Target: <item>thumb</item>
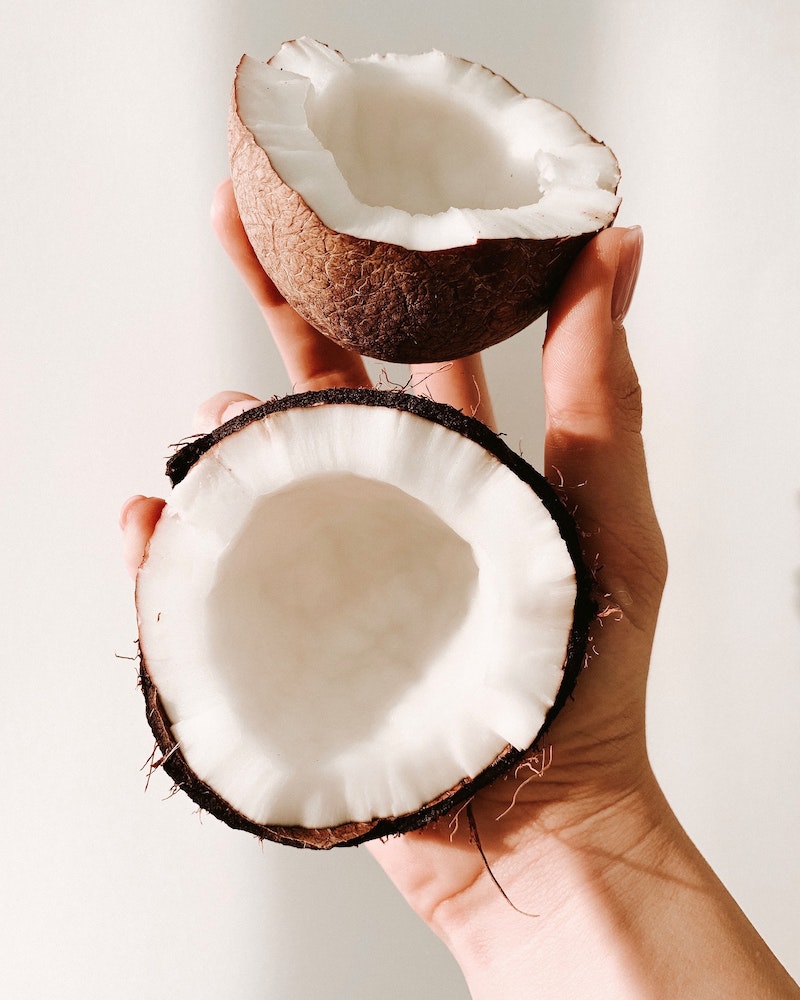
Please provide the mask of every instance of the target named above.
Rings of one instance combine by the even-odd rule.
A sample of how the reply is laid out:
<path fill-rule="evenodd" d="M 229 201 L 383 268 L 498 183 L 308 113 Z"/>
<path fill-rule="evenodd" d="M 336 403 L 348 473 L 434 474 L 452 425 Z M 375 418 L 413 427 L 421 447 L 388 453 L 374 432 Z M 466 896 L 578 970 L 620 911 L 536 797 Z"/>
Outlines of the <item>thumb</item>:
<path fill-rule="evenodd" d="M 610 438 L 622 429 L 638 431 L 641 417 L 638 380 L 628 352 L 622 322 L 632 297 L 641 261 L 643 244 L 641 228 L 608 230 L 595 237 L 578 258 L 567 277 L 550 311 L 544 350 L 544 377 L 548 428 L 557 435 L 560 431 L 592 438 Z"/>
<path fill-rule="evenodd" d="M 545 473 L 561 489 L 568 506 L 574 513 L 584 539 L 585 559 L 598 573 L 598 583 L 615 603 L 632 611 L 634 607 L 650 614 L 657 608 L 666 572 L 662 539 L 652 506 L 641 434 L 641 394 L 622 323 L 633 293 L 642 256 L 642 232 L 638 227 L 603 231 L 584 248 L 568 275 L 550 311 L 543 355 L 543 370 L 546 416 Z"/>

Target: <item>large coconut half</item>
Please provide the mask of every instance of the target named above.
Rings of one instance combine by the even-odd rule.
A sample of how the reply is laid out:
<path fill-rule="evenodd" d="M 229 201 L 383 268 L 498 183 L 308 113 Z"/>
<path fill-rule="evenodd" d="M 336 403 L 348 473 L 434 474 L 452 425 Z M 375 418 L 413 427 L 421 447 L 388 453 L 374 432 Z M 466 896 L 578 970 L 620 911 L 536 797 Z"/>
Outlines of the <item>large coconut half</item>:
<path fill-rule="evenodd" d="M 173 489 L 136 581 L 142 684 L 165 770 L 195 802 L 231 825 L 283 843 L 320 848 L 353 843 L 418 827 L 463 801 L 538 741 L 571 690 L 583 660 L 592 600 L 573 524 L 547 482 L 481 423 L 441 404 L 392 391 L 332 390 L 273 400 L 184 447 L 169 463 Z"/>
<path fill-rule="evenodd" d="M 236 72 L 229 126 L 231 172 L 242 221 L 262 265 L 291 305 L 321 331 L 340 344 L 374 358 L 400 362 L 446 361 L 478 351 L 517 333 L 545 311 L 572 260 L 591 235 L 611 224 L 618 208 L 618 164 L 611 150 L 588 135 L 571 116 L 546 101 L 528 98 L 487 68 L 434 51 L 415 56 L 385 55 L 351 61 L 318 42 L 302 39 L 287 44 L 266 64 L 244 56 Z"/>

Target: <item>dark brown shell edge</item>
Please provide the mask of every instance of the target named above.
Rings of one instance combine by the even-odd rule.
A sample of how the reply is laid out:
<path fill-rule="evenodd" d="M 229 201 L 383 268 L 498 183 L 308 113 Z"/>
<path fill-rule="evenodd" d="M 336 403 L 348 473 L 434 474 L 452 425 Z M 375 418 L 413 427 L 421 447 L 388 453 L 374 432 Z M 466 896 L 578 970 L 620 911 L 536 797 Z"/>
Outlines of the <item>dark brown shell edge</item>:
<path fill-rule="evenodd" d="M 146 704 L 147 719 L 163 758 L 158 764 L 184 793 L 201 808 L 233 828 L 248 832 L 260 838 L 291 846 L 318 849 L 355 845 L 371 840 L 409 832 L 430 823 L 472 798 L 476 792 L 520 761 L 531 749 L 535 749 L 565 703 L 569 700 L 585 661 L 590 623 L 596 613 L 592 577 L 583 560 L 579 535 L 573 520 L 552 485 L 483 423 L 448 405 L 394 390 L 333 388 L 275 398 L 228 421 L 210 433 L 186 443 L 168 461 L 167 474 L 173 486 L 178 484 L 202 456 L 221 440 L 253 422 L 292 408 L 331 404 L 393 407 L 442 425 L 481 445 L 534 490 L 556 523 L 575 567 L 577 589 L 572 626 L 563 668 L 563 679 L 555 700 L 531 748 L 521 751 L 508 745 L 488 767 L 473 779 L 466 779 L 412 813 L 318 829 L 257 824 L 236 810 L 191 770 L 172 735 L 169 720 L 147 668 L 145 651 L 140 647 L 140 682 Z"/>
<path fill-rule="evenodd" d="M 434 251 L 415 251 L 396 245 L 353 237 L 328 228 L 295 190 L 286 185 L 239 116 L 234 85 L 228 127 L 231 174 L 241 219 L 259 261 L 289 304 L 318 330 L 343 347 L 382 361 L 407 363 L 449 361 L 484 350 L 518 333 L 546 312 L 575 257 L 592 237 L 605 227 L 601 219 L 594 230 L 577 236 L 537 240 L 515 238 L 480 240 L 474 245 Z"/>

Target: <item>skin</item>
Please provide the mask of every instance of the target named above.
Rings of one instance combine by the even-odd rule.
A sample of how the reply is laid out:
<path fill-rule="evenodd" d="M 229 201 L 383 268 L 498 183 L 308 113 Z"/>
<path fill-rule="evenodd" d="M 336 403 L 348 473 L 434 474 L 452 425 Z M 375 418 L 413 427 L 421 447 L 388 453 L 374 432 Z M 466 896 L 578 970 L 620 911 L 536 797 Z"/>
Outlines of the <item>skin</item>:
<path fill-rule="evenodd" d="M 667 567 L 664 545 L 651 502 L 641 432 L 641 394 L 623 326 L 641 260 L 641 231 L 612 228 L 594 238 L 575 263 L 550 311 L 543 352 L 546 428 L 544 470 L 574 513 L 584 539 L 586 560 L 595 568 L 601 612 L 593 629 L 592 654 L 571 702 L 558 717 L 548 736 L 553 746 L 520 770 L 479 793 L 466 810 L 417 832 L 369 847 L 406 900 L 453 951 L 475 999 L 544 997 L 548 1000 L 662 1000 L 670 998 L 745 1000 L 800 997 L 800 990 L 774 957 L 686 835 L 659 788 L 648 759 L 645 735 L 645 693 L 651 649 Z M 322 337 L 289 308 L 262 270 L 242 229 L 229 181 L 216 192 L 212 215 L 214 230 L 266 318 L 295 390 L 369 384 L 363 361 Z M 480 356 L 429 369 L 412 368 L 414 382 L 424 381 L 426 393 L 494 423 Z M 124 504 L 121 517 L 127 567 L 134 576 L 165 501 L 137 495 Z M 259 401 L 240 393 L 222 392 L 198 408 L 193 429 L 202 433 Z"/>

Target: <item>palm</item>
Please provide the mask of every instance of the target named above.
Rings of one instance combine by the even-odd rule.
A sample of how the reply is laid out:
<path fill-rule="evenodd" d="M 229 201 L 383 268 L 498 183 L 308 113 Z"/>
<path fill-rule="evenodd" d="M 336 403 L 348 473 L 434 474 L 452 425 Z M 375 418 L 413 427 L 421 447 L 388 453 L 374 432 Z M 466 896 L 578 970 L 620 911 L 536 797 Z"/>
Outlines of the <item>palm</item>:
<path fill-rule="evenodd" d="M 500 885 L 508 889 L 509 902 L 528 913 L 536 909 L 536 893 L 516 890 L 521 873 L 514 867 L 514 847 L 524 838 L 580 827 L 594 814 L 619 804 L 649 777 L 644 735 L 644 703 L 646 672 L 655 617 L 644 627 L 633 623 L 609 598 L 595 623 L 588 662 L 570 703 L 559 714 L 540 748 L 528 755 L 523 763 L 476 795 L 467 807 L 415 834 L 371 846 L 373 853 L 412 906 L 435 928 L 437 911 L 482 880 L 484 892 L 500 892 Z"/>

